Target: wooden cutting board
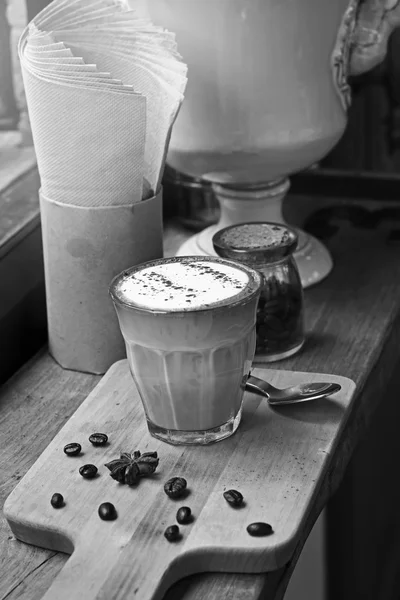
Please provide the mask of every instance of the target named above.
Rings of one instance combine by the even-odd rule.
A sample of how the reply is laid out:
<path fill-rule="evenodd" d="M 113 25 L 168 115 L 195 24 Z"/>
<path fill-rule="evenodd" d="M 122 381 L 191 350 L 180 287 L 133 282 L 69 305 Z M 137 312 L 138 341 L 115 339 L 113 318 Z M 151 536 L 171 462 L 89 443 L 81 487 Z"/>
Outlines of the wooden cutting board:
<path fill-rule="evenodd" d="M 152 438 L 148 433 L 139 396 L 131 378 L 127 362 L 123 360 L 115 363 L 54 439 L 7 499 L 3 510 L 14 535 L 24 542 L 73 554 L 43 598 L 47 600 L 116 600 L 130 598 L 145 600 L 159 600 L 171 584 L 185 576 L 200 571 L 265 572 L 279 568 L 288 562 L 299 540 L 299 534 L 348 414 L 355 387 L 352 381 L 343 377 L 255 368 L 254 374 L 281 388 L 301 382 L 323 380 L 341 383 L 342 391 L 328 399 L 272 409 L 261 396 L 245 392 L 243 421 L 234 436 L 216 444 L 204 447 L 172 446 Z M 152 477 L 142 478 L 136 488 L 119 484 L 110 477 L 104 463 L 134 450 L 159 452 L 160 465 Z M 192 524 L 180 526 L 182 537 L 179 542 L 168 542 L 163 534 L 166 527 L 175 523 L 177 509 L 184 505 L 191 507 L 194 518 Z M 188 482 L 188 495 L 182 500 L 173 500 L 166 496 L 162 485 L 172 476 L 183 476 Z M 274 533 L 267 537 L 251 537 L 246 530 L 247 524 L 262 520 L 272 525 Z M 223 498 L 223 491 L 234 488 L 240 491 L 246 500 L 243 507 L 234 510 Z M 96 510 L 102 502 L 113 502 L 119 517 L 114 521 L 101 521 Z M 99 474 L 94 480 L 82 479 L 78 468 L 87 462 L 98 466 Z M 92 432 L 107 432 L 110 442 L 104 447 L 94 447 L 87 439 Z M 82 454 L 76 457 L 67 457 L 62 450 L 70 441 L 82 444 Z M 56 491 L 64 495 L 65 507 L 55 510 L 50 504 L 50 498 Z"/>

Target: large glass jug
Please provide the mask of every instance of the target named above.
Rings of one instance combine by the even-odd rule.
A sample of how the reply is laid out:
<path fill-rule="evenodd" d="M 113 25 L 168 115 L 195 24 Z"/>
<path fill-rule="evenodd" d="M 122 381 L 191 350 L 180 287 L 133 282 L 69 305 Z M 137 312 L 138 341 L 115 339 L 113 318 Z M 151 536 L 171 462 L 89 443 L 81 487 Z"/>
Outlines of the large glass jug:
<path fill-rule="evenodd" d="M 257 0 L 131 0 L 131 4 L 154 22 L 176 33 L 178 48 L 189 68 L 186 95 L 172 133 L 167 161 L 172 167 L 185 174 L 210 179 L 221 205 L 221 221 L 190 239 L 180 250 L 180 254 L 214 254 L 211 239 L 217 229 L 245 221 L 282 221 L 282 200 L 289 187 L 288 176 L 312 165 L 324 157 L 339 140 L 346 126 L 346 112 L 351 99 L 347 78 L 349 71 L 356 73 L 369 69 L 383 58 L 389 33 L 399 20 L 399 0 Z M 332 266 L 330 255 L 320 242 L 300 231 L 296 259 L 304 287 L 316 283 L 328 274 Z"/>

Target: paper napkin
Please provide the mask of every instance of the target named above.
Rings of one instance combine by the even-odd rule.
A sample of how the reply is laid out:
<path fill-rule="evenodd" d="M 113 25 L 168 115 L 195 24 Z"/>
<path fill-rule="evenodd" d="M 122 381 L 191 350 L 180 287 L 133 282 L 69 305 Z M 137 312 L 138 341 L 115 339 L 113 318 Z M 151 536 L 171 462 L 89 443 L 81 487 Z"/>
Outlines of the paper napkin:
<path fill-rule="evenodd" d="M 152 196 L 159 191 L 172 126 L 181 105 L 186 84 L 187 68 L 178 53 L 174 34 L 152 24 L 150 20 L 139 16 L 135 9 L 122 0 L 53 0 L 27 27 L 20 38 L 19 53 L 43 195 L 53 201 L 80 206 L 103 206 L 130 205 Z"/>

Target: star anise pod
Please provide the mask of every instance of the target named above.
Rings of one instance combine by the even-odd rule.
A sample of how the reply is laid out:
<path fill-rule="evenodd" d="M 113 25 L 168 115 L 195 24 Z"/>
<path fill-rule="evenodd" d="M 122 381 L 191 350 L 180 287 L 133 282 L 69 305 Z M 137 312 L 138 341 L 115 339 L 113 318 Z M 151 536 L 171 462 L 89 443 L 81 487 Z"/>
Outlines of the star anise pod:
<path fill-rule="evenodd" d="M 128 484 L 130 486 L 137 484 L 139 479 L 140 475 L 139 467 L 135 461 L 132 461 L 129 465 L 125 467 L 124 474 L 124 483 Z"/>
<path fill-rule="evenodd" d="M 120 457 L 104 465 L 110 470 L 110 476 L 118 482 L 132 486 L 136 484 L 141 476 L 147 476 L 155 472 L 159 462 L 157 452 L 147 452 L 141 455 L 140 451 L 134 451 L 133 454 L 127 453 L 121 453 Z"/>
<path fill-rule="evenodd" d="M 158 465 L 159 461 L 157 456 L 157 452 L 146 452 L 141 455 L 137 462 L 141 476 L 146 476 L 154 473 Z"/>

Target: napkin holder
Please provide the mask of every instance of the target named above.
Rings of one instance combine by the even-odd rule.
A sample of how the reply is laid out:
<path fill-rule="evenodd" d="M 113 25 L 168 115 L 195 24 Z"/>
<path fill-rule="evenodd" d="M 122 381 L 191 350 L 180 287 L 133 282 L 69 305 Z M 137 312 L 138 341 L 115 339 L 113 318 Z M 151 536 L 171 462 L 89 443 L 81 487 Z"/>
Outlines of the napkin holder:
<path fill-rule="evenodd" d="M 63 368 L 102 375 L 116 361 L 126 357 L 125 347 L 108 289 L 113 277 L 128 267 L 163 256 L 162 187 L 156 196 L 129 206 L 83 207 L 60 203 L 47 198 L 40 192 L 40 202 L 44 259 L 49 349 L 52 356 Z"/>

